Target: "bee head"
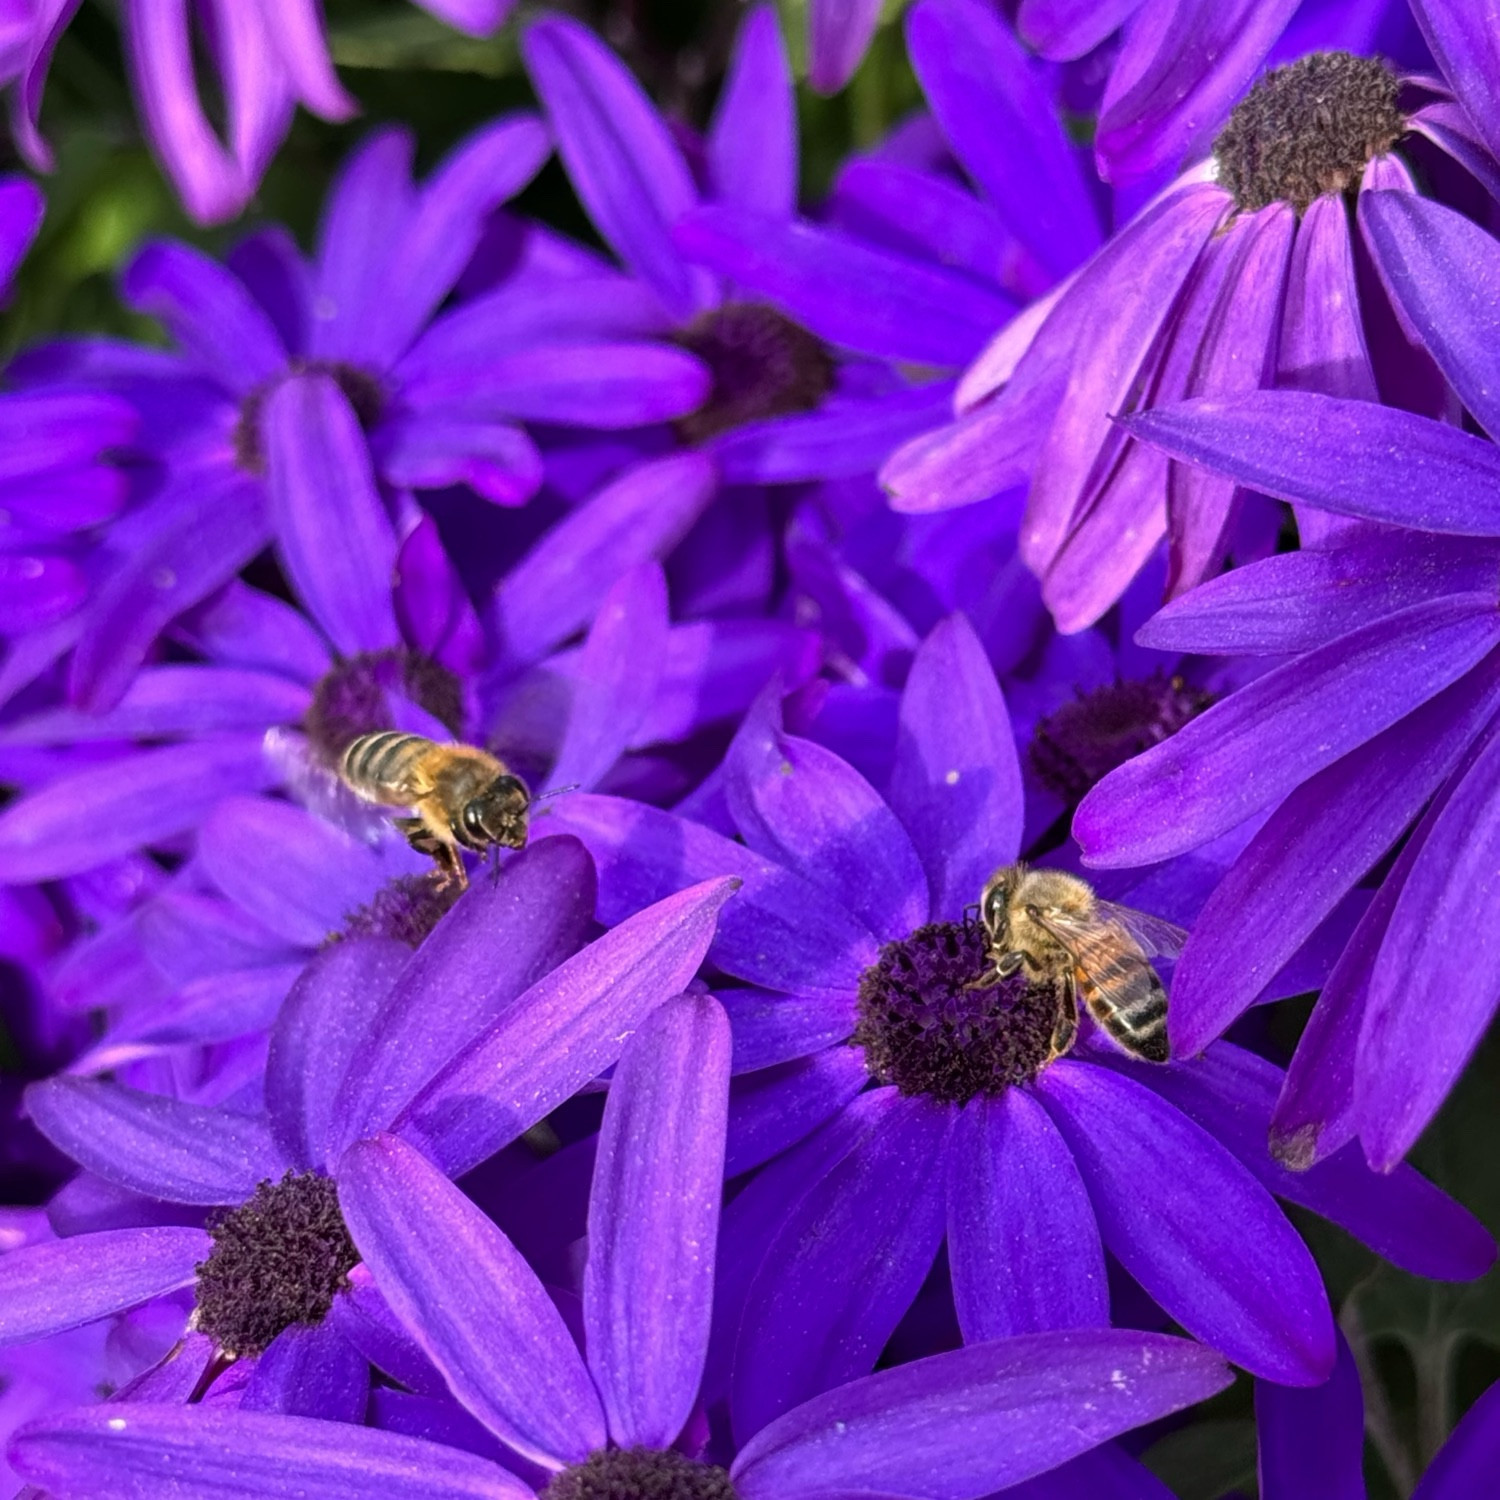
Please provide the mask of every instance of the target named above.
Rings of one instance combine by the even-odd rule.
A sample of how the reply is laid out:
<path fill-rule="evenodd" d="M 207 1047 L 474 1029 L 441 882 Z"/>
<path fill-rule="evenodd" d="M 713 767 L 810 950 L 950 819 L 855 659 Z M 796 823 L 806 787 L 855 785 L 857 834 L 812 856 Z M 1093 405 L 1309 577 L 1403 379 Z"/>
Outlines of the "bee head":
<path fill-rule="evenodd" d="M 525 783 L 518 777 L 505 772 L 465 805 L 462 816 L 465 831 L 480 841 L 516 849 L 525 847 L 531 798 Z"/>
<path fill-rule="evenodd" d="M 985 930 L 993 939 L 1004 932 L 1008 924 L 1009 904 L 1018 884 L 1020 873 L 1014 866 L 1008 866 L 996 871 L 985 885 L 980 902 L 980 917 Z"/>

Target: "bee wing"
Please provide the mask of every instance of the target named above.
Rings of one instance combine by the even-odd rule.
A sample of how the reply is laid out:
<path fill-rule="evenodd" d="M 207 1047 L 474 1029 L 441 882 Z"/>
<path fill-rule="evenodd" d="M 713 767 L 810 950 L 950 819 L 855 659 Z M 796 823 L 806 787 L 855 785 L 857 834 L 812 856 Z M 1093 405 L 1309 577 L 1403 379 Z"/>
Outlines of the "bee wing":
<path fill-rule="evenodd" d="M 391 835 L 388 819 L 353 793 L 334 772 L 320 763 L 312 751 L 305 735 L 282 725 L 267 730 L 263 740 L 263 753 L 290 795 L 314 814 L 367 844 L 376 844 Z"/>
<path fill-rule="evenodd" d="M 1097 965 L 1104 955 L 1120 951 L 1139 955 L 1144 961 L 1152 955 L 1122 918 L 1122 914 L 1140 915 L 1098 900 L 1093 918 L 1086 920 L 1056 911 L 1041 911 L 1033 918 L 1065 947 L 1077 963 L 1084 966 Z"/>
<path fill-rule="evenodd" d="M 1187 931 L 1176 924 L 1140 911 L 1099 899 L 1096 904 L 1100 917 L 1117 923 L 1127 931 L 1147 958 L 1158 956 L 1174 959 L 1180 954 L 1189 935 Z"/>

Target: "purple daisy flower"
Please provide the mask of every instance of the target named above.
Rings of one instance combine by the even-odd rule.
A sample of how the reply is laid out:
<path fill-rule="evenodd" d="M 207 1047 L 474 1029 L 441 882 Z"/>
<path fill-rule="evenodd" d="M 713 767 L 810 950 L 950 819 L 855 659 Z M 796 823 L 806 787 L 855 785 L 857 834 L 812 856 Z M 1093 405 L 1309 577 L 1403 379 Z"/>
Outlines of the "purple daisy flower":
<path fill-rule="evenodd" d="M 1298 1052 L 1274 1124 L 1277 1153 L 1298 1164 L 1320 1159 L 1358 1134 L 1372 1163 L 1385 1170 L 1401 1160 L 1431 1119 L 1490 1021 L 1500 995 L 1500 921 L 1493 884 L 1500 622 L 1491 587 L 1500 536 L 1500 469 L 1492 444 L 1416 414 L 1307 392 L 1268 392 L 1139 415 L 1129 425 L 1142 438 L 1255 489 L 1363 522 L 1316 550 L 1269 559 L 1215 581 L 1165 610 L 1141 635 L 1151 645 L 1285 659 L 1173 738 L 1107 778 L 1081 806 L 1074 829 L 1090 864 L 1137 865 L 1168 858 L 1253 815 L 1266 820 L 1207 904 L 1176 973 L 1174 1039 L 1191 1053 L 1223 1030 L 1288 945 L 1375 869 L 1374 897 L 1328 982 Z M 1477 421 L 1500 432 L 1494 353 L 1500 246 L 1466 218 L 1405 193 L 1372 194 L 1364 213 L 1399 301 Z"/>
<path fill-rule="evenodd" d="M 993 868 L 1016 857 L 1023 820 L 1019 767 L 1000 689 L 972 631 L 960 616 L 937 628 L 919 650 L 901 699 L 897 750 L 886 797 L 820 744 L 783 732 L 768 702 L 749 716 L 723 768 L 722 806 L 744 845 L 684 818 L 601 796 L 577 796 L 559 804 L 556 820 L 590 845 L 601 873 L 601 911 L 612 918 L 711 873 L 738 875 L 744 886 L 721 920 L 708 961 L 747 987 L 716 989 L 735 1025 L 735 1073 L 726 1171 L 733 1176 L 771 1162 L 729 1206 L 721 1275 L 719 1381 L 732 1359 L 731 1406 L 737 1432 L 751 1432 L 799 1401 L 869 1370 L 929 1273 L 945 1237 L 959 1326 L 969 1341 L 1058 1327 L 1104 1327 L 1110 1322 L 1104 1246 L 1179 1324 L 1256 1373 L 1293 1384 L 1321 1381 L 1333 1363 L 1333 1325 L 1315 1264 L 1271 1197 L 1273 1192 L 1335 1219 L 1400 1263 L 1436 1277 L 1471 1278 L 1490 1264 L 1494 1247 L 1476 1221 L 1413 1173 L 1382 1180 L 1349 1153 L 1304 1177 L 1284 1170 L 1266 1154 L 1263 1134 L 1282 1076 L 1273 1065 L 1226 1045 L 1204 1060 L 1161 1067 L 1130 1063 L 1100 1042 L 1048 1063 L 1056 999 L 1021 982 L 995 989 L 967 989 L 984 967 L 983 931 L 960 920 Z"/>
<path fill-rule="evenodd" d="M 1200 1400 L 1227 1384 L 1229 1373 L 1209 1350 L 1158 1335 L 1107 1331 L 1038 1336 L 980 1345 L 881 1373 L 806 1402 L 727 1452 L 705 1450 L 703 1425 L 694 1420 L 709 1336 L 730 1059 L 729 1020 L 711 995 L 686 995 L 660 1005 L 625 1046 L 606 1102 L 591 1196 L 582 1310 L 586 1360 L 549 1293 L 505 1234 L 413 1147 L 388 1134 L 353 1146 L 339 1166 L 341 1203 L 362 1255 L 407 1334 L 429 1357 L 458 1401 L 502 1444 L 499 1463 L 358 1427 L 156 1406 L 49 1417 L 26 1428 L 12 1444 L 12 1463 L 58 1497 L 142 1493 L 167 1477 L 181 1496 L 216 1494 L 232 1470 L 245 1493 L 271 1496 L 336 1488 L 347 1496 L 550 1495 L 556 1500 L 628 1494 L 713 1500 L 854 1491 L 967 1500 L 1044 1475 L 1124 1431 Z M 538 1476 L 529 1485 L 500 1463 Z M 1064 1493 L 1039 1480 L 1037 1497 Z"/>
<path fill-rule="evenodd" d="M 1313 53 L 1264 77 L 1237 107 L 1215 144 L 1215 164 L 1185 175 L 1149 204 L 1072 279 L 1040 318 L 1006 328 L 960 383 L 958 420 L 899 449 L 880 475 L 898 509 L 928 510 L 979 501 L 1023 482 L 1030 484 L 1019 554 L 1042 580 L 1045 600 L 1062 630 L 1077 630 L 1099 618 L 1164 541 L 1168 543 L 1167 595 L 1176 596 L 1219 571 L 1227 557 L 1252 557 L 1270 528 L 1266 501 L 1221 478 L 1174 463 L 1109 419 L 1117 413 L 1194 397 L 1226 397 L 1270 385 L 1441 411 L 1448 395 L 1438 372 L 1390 307 L 1372 258 L 1366 215 L 1357 206 L 1352 230 L 1346 191 L 1415 191 L 1409 170 L 1393 147 L 1446 154 L 1493 188 L 1500 177 L 1461 109 L 1424 79 L 1400 78 L 1382 62 L 1345 53 Z M 1304 516 L 1304 536 L 1317 539 L 1317 518 Z M 1203 15 L 1225 16 L 1224 7 L 1204 6 Z"/>
<path fill-rule="evenodd" d="M 230 1358 L 259 1354 L 258 1376 L 287 1384 L 320 1415 L 355 1415 L 319 1405 L 345 1395 L 349 1380 L 297 1382 L 303 1359 L 352 1363 L 362 1336 L 349 1278 L 359 1259 L 339 1213 L 334 1181 L 344 1148 L 410 1114 L 444 1123 L 451 1152 L 512 1141 L 614 1062 L 624 1041 L 652 1009 L 684 988 L 695 974 L 732 881 L 706 882 L 580 948 L 591 922 L 594 890 L 589 858 L 572 839 L 546 839 L 508 865 L 497 881 L 470 889 L 416 955 L 390 939 L 353 937 L 309 964 L 277 1020 L 265 1065 L 263 1112 L 209 1108 L 96 1080 L 58 1078 L 32 1087 L 26 1102 L 39 1128 L 91 1174 L 53 1206 L 69 1237 L 0 1257 L 0 1341 L 12 1345 L 80 1326 L 188 1285 L 196 1288 L 190 1351 L 198 1373 L 164 1370 L 179 1398 Z M 477 1055 L 485 1064 L 485 1084 L 456 1103 L 451 1080 Z M 200 1229 L 178 1205 L 235 1206 Z"/>

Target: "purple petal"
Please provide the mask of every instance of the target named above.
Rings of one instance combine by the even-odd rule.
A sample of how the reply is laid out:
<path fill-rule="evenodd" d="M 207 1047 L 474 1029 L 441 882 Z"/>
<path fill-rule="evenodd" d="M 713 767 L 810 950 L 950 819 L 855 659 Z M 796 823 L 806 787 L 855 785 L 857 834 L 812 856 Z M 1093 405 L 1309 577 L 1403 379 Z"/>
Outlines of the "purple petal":
<path fill-rule="evenodd" d="M 254 668 L 278 673 L 300 683 L 312 684 L 327 671 L 330 661 L 329 651 L 314 627 L 293 606 L 234 579 L 204 605 L 179 621 L 177 628 L 203 655 L 230 666 Z"/>
<path fill-rule="evenodd" d="M 1445 424 L 1366 401 L 1344 401 L 1305 391 L 1265 391 L 1226 400 L 1202 399 L 1121 419 L 1134 435 L 1186 460 L 1232 476 L 1248 488 L 1332 512 L 1414 529 L 1468 536 L 1493 536 L 1500 532 L 1500 459 L 1493 445 Z M 1402 461 L 1392 464 L 1389 454 L 1399 453 Z"/>
<path fill-rule="evenodd" d="M 243 205 L 251 191 L 240 168 L 212 131 L 197 97 L 187 0 L 126 0 L 123 14 L 126 57 L 149 138 L 177 188 L 190 215 L 200 223 L 212 223 L 233 216 Z"/>
<path fill-rule="evenodd" d="M 242 1393 L 240 1409 L 355 1423 L 363 1421 L 370 1390 L 369 1368 L 363 1356 L 333 1327 L 326 1324 L 316 1327 L 293 1325 L 280 1333 L 258 1359 Z"/>
<path fill-rule="evenodd" d="M 106 1405 L 52 1415 L 27 1425 L 14 1440 L 11 1459 L 18 1472 L 54 1493 L 84 1500 L 157 1500 L 169 1493 L 177 1500 L 220 1500 L 234 1493 L 277 1500 L 316 1495 L 322 1500 L 533 1500 L 533 1491 L 496 1464 L 451 1447 L 344 1423 L 239 1410 L 222 1406 L 134 1405 L 123 1416 L 119 1407 Z"/>
<path fill-rule="evenodd" d="M 8 292 L 15 275 L 42 221 L 45 205 L 41 190 L 33 183 L 18 174 L 0 178 L 0 297 Z"/>
<path fill-rule="evenodd" d="M 1491 1386 L 1470 1408 L 1436 1456 L 1414 1493 L 1413 1500 L 1465 1500 L 1466 1496 L 1483 1494 L 1500 1464 L 1500 1383 Z"/>
<path fill-rule="evenodd" d="M 1491 729 L 1489 743 L 1473 762 L 1434 821 L 1393 911 L 1374 969 L 1360 1037 L 1355 1092 L 1367 1156 L 1376 1168 L 1387 1172 L 1404 1157 L 1435 1113 L 1485 1032 L 1500 992 L 1500 925 L 1496 921 L 1493 874 L 1500 856 L 1500 734 Z"/>
<path fill-rule="evenodd" d="M 848 83 L 865 55 L 879 21 L 881 6 L 878 0 L 809 0 L 807 17 L 808 33 L 808 82 L 818 93 L 835 94 Z"/>
<path fill-rule="evenodd" d="M 926 879 L 909 835 L 873 787 L 841 758 L 816 743 L 780 732 L 779 713 L 768 715 L 764 698 L 745 720 L 725 761 L 725 789 L 731 813 L 750 847 L 826 890 L 883 940 L 902 936 L 927 919 L 930 910 Z"/>
<path fill-rule="evenodd" d="M 398 979 L 351 1059 L 331 1123 L 330 1150 L 385 1128 L 429 1079 L 583 941 L 593 913 L 594 885 L 589 857 L 574 839 L 543 838 L 502 866 L 498 880 L 475 883 L 430 933 Z"/>
<path fill-rule="evenodd" d="M 842 1110 L 866 1088 L 871 1080 L 861 1051 L 849 1046 L 831 1045 L 821 1052 L 737 1076 L 730 1101 L 725 1176 L 733 1177 L 763 1164 L 805 1138 Z M 845 1024 L 837 1041 L 847 1041 L 853 1015 Z"/>
<path fill-rule="evenodd" d="M 632 76 L 592 33 L 571 20 L 553 16 L 532 24 L 522 40 L 522 53 L 532 81 L 546 107 L 557 139 L 557 148 L 579 196 L 596 227 L 626 263 L 651 284 L 674 311 L 687 318 L 711 302 L 710 279 L 685 263 L 671 236 L 671 226 L 698 201 L 690 173 L 668 129 Z"/>
<path fill-rule="evenodd" d="M 1254 1389 L 1259 1483 L 1268 1500 L 1365 1500 L 1366 1492 L 1362 1470 L 1364 1439 L 1364 1411 L 1359 1374 L 1342 1334 L 1338 1339 L 1338 1357 L 1330 1380 L 1312 1390 L 1292 1388 L 1262 1381 Z"/>
<path fill-rule="evenodd" d="M 271 1035 L 265 1075 L 266 1106 L 277 1141 L 290 1158 L 319 1168 L 330 1165 L 335 1144 L 334 1104 L 356 1050 L 365 1037 L 376 1032 L 375 1018 L 411 954 L 406 945 L 389 938 L 354 938 L 341 941 L 314 957 L 287 995 Z"/>
<path fill-rule="evenodd" d="M 208 1234 L 199 1228 L 152 1226 L 85 1233 L 73 1238 L 41 1243 L 0 1255 L 0 1346 L 24 1343 L 85 1324 L 143 1303 L 149 1299 L 193 1284 L 196 1264 L 206 1258 L 212 1245 Z"/>
<path fill-rule="evenodd" d="M 718 909 L 736 892 L 736 880 L 703 881 L 632 916 L 539 980 L 427 1085 L 397 1119 L 396 1128 L 455 1173 L 467 1170 L 512 1141 L 617 1060 L 624 1043 L 658 1005 L 687 988 L 712 940 Z"/>
<path fill-rule="evenodd" d="M 1361 204 L 1362 225 L 1386 285 L 1467 407 L 1491 436 L 1500 435 L 1500 366 L 1494 349 L 1500 323 L 1496 308 L 1500 293 L 1500 249 L 1486 232 L 1461 215 L 1417 195 L 1400 192 L 1364 193 Z"/>
<path fill-rule="evenodd" d="M 588 1361 L 603 1400 L 611 1438 L 619 1446 L 669 1447 L 677 1438 L 697 1401 L 707 1348 L 723 1170 L 725 1112 L 729 1085 L 730 1035 L 727 1017 L 712 996 L 684 996 L 656 1009 L 625 1048 L 612 1081 L 603 1119 L 589 1214 L 589 1255 L 582 1285 Z"/>
<path fill-rule="evenodd" d="M 447 418 L 425 411 L 383 421 L 371 436 L 371 449 L 383 478 L 393 484 L 419 489 L 466 484 L 497 505 L 518 506 L 530 498 L 542 484 L 543 472 L 542 457 L 523 430 L 503 422 L 481 418 Z"/>
<path fill-rule="evenodd" d="M 909 11 L 906 27 L 911 61 L 937 123 L 962 166 L 979 185 L 1009 229 L 1053 275 L 1069 271 L 1100 243 L 1099 218 L 1076 149 L 1069 143 L 1044 74 L 996 12 L 974 0 L 923 0 Z"/>
<path fill-rule="evenodd" d="M 424 515 L 403 539 L 396 566 L 394 602 L 403 637 L 417 650 L 435 659 L 465 679 L 477 669 L 485 653 L 482 628 L 457 570 L 445 550 L 437 525 L 429 515 Z"/>
<path fill-rule="evenodd" d="M 18 555 L 0 555 L 0 634 L 19 634 L 54 623 L 72 613 L 89 596 L 88 578 L 80 567 L 63 557 L 22 553 Z"/>
<path fill-rule="evenodd" d="M 599 1400 L 565 1323 L 534 1273 L 496 1225 L 415 1150 L 389 1135 L 352 1146 L 339 1166 L 340 1203 L 356 1244 L 393 1310 L 442 1372 L 459 1401 L 516 1451 L 549 1468 L 580 1461 L 606 1441 L 605 1420 Z"/>
<path fill-rule="evenodd" d="M 198 12 L 216 59 L 228 141 L 248 187 L 255 187 L 288 130 L 295 105 L 271 32 L 257 9 L 216 3 Z M 290 25 L 295 28 L 296 3 L 288 7 Z"/>
<path fill-rule="evenodd" d="M 428 1397 L 447 1397 L 447 1382 L 394 1313 L 363 1262 L 350 1272 L 347 1287 L 335 1299 L 326 1320 L 376 1367 L 413 1392 Z"/>
<path fill-rule="evenodd" d="M 715 494 L 716 477 L 711 461 L 699 454 L 683 454 L 640 464 L 604 488 L 554 526 L 495 590 L 492 621 L 504 644 L 505 657 L 516 664 L 534 661 L 587 624 L 616 580 L 641 562 L 664 555 L 680 540 Z"/>
<path fill-rule="evenodd" d="M 934 916 L 956 920 L 997 866 L 1013 858 L 1018 849 L 1024 810 L 1020 768 L 1005 701 L 983 648 L 965 616 L 955 614 L 934 628 L 917 652 L 901 700 L 900 728 L 889 794 L 891 804 L 918 847 L 932 893 L 931 910 Z"/>
<path fill-rule="evenodd" d="M 1241 1014 L 1361 878 L 1395 845 L 1500 705 L 1500 662 L 1485 664 L 1297 788 L 1256 834 L 1201 910 L 1173 977 L 1171 1034 L 1174 1050 L 1185 1057 L 1197 1053 Z"/>
<path fill-rule="evenodd" d="M 321 9 L 316 0 L 292 0 L 276 7 L 274 22 L 265 27 L 296 99 L 322 118 L 334 122 L 346 120 L 358 112 L 358 105 L 342 88 L 332 63 L 323 29 Z M 265 10 L 260 13 L 269 21 L 273 13 Z"/>
<path fill-rule="evenodd" d="M 1462 167 L 1482 185 L 1492 198 L 1500 197 L 1500 165 L 1490 154 L 1479 128 L 1462 105 L 1450 99 L 1440 98 L 1423 106 L 1408 117 L 1408 129 L 1427 138 Z"/>
<path fill-rule="evenodd" d="M 1495 83 L 1500 76 L 1500 31 L 1491 12 L 1485 7 L 1474 7 L 1465 0 L 1413 0 L 1411 9 L 1438 64 L 1494 156 L 1500 157 L 1500 137 L 1496 125 L 1500 101 Z"/>
<path fill-rule="evenodd" d="M 732 1469 L 736 1490 L 747 1500 L 795 1500 L 815 1494 L 893 1493 L 919 1500 L 969 1500 L 1045 1472 L 1116 1435 L 1202 1400 L 1229 1384 L 1233 1376 L 1213 1353 L 1185 1340 L 1126 1329 L 1037 1334 L 976 1345 L 881 1372 L 810 1400 L 756 1435 L 742 1450 Z"/>
<path fill-rule="evenodd" d="M 51 468 L 75 468 L 94 463 L 104 450 L 129 443 L 139 428 L 139 417 L 125 400 L 100 392 L 42 392 L 10 391 L 0 398 L 0 481 L 28 481 Z"/>
<path fill-rule="evenodd" d="M 94 868 L 141 847 L 169 840 L 197 825 L 220 798 L 230 792 L 257 790 L 273 778 L 263 756 L 260 735 L 225 737 L 200 743 L 149 749 L 115 762 L 107 776 L 90 767 L 64 774 L 41 789 L 11 804 L 0 816 L 0 882 L 17 883 L 56 879 Z"/>
<path fill-rule="evenodd" d="M 1056 1329 L 1108 1327 L 1109 1297 L 1102 1244 L 1087 1192 L 1069 1150 L 1046 1113 L 1025 1091 L 1013 1087 L 999 1097 L 974 1099 L 957 1113 L 948 1164 L 948 1247 L 956 1311 L 966 1344 Z"/>
<path fill-rule="evenodd" d="M 1106 1245 L 1141 1285 L 1180 1325 L 1253 1373 L 1285 1384 L 1314 1385 L 1326 1378 L 1335 1356 L 1333 1322 L 1318 1270 L 1306 1248 L 1264 1187 L 1203 1129 L 1139 1083 L 1099 1067 L 1066 1060 L 1052 1065 L 1038 1080 L 1037 1091 L 1069 1145 L 1088 1188 Z"/>
<path fill-rule="evenodd" d="M 1080 58 L 1109 38 L 1140 4 L 1140 0 L 1021 0 L 1016 25 L 1024 40 L 1042 56 L 1053 61 L 1071 61 Z"/>
<path fill-rule="evenodd" d="M 1110 75 L 1100 107 L 1095 149 L 1101 176 L 1108 181 L 1126 181 L 1178 163 L 1221 120 L 1244 89 L 1295 10 L 1299 0 L 1147 0 L 1134 17 Z"/>
<path fill-rule="evenodd" d="M 549 778 L 557 785 L 595 786 L 632 743 L 654 695 L 664 659 L 669 625 L 666 581 L 658 563 L 645 563 L 623 576 L 602 602 L 581 652 L 566 730 Z"/>
<path fill-rule="evenodd" d="M 796 208 L 798 184 L 797 121 L 791 74 L 773 5 L 761 3 L 748 10 L 742 23 L 705 142 L 712 198 L 761 213 L 790 217 Z"/>
<path fill-rule="evenodd" d="M 279 1178 L 291 1164 L 273 1141 L 267 1121 L 95 1080 L 57 1077 L 32 1085 L 26 1092 L 26 1105 L 32 1121 L 47 1138 L 89 1170 L 122 1187 L 171 1202 L 216 1205 L 237 1203 L 251 1195 L 262 1180 Z"/>
<path fill-rule="evenodd" d="M 284 564 L 304 603 L 338 649 L 347 654 L 393 647 L 400 642 L 391 602 L 391 583 L 397 552 L 396 538 L 377 492 L 367 444 L 352 406 L 331 376 L 307 373 L 284 381 L 263 404 L 261 422 L 268 472 L 267 494 Z"/>
<path fill-rule="evenodd" d="M 856 990 L 860 973 L 876 958 L 877 944 L 867 928 L 822 889 L 703 826 L 625 799 L 581 794 L 558 800 L 555 825 L 578 836 L 587 844 L 600 870 L 599 916 L 611 924 L 690 883 L 718 874 L 741 879 L 741 891 L 722 913 L 709 956 L 716 967 L 750 983 L 809 996 L 846 1000 Z"/>
<path fill-rule="evenodd" d="M 925 1098 L 892 1098 L 878 1124 L 793 1207 L 783 1223 L 750 1290 L 740 1330 L 731 1400 L 734 1432 L 746 1437 L 791 1408 L 870 1370 L 930 1270 L 943 1236 L 943 1162 L 951 1112 Z"/>
<path fill-rule="evenodd" d="M 865 244 L 837 232 L 799 221 L 787 221 L 726 204 L 693 211 L 679 221 L 674 237 L 685 253 L 769 300 L 810 331 L 833 344 L 882 358 L 952 368 L 966 363 L 1014 310 L 1010 300 L 969 278 Z"/>
<path fill-rule="evenodd" d="M 1291 1171 L 1272 1159 L 1267 1148 L 1268 1124 L 1284 1077 L 1274 1064 L 1226 1043 L 1213 1046 L 1204 1058 L 1186 1066 L 1160 1069 L 1122 1065 L 1221 1141 L 1273 1193 L 1336 1222 L 1387 1259 L 1416 1275 L 1442 1280 L 1467 1280 L 1482 1275 L 1495 1260 L 1495 1243 L 1476 1218 L 1407 1166 L 1385 1176 L 1370 1171 L 1352 1144 L 1305 1171 Z"/>
<path fill-rule="evenodd" d="M 1074 833 L 1090 864 L 1109 866 L 1151 863 L 1200 845 L 1282 798 L 1312 775 L 1383 730 L 1457 679 L 1492 649 L 1500 635 L 1491 600 L 1482 595 L 1462 595 L 1409 608 L 1273 670 L 1216 704 L 1172 737 L 1110 774 L 1084 798 L 1074 819 Z"/>
<path fill-rule="evenodd" d="M 733 1072 L 742 1074 L 813 1054 L 848 1038 L 856 1021 L 852 996 L 842 1001 L 791 996 L 750 988 L 725 989 L 714 992 L 731 1021 L 733 1033 Z"/>

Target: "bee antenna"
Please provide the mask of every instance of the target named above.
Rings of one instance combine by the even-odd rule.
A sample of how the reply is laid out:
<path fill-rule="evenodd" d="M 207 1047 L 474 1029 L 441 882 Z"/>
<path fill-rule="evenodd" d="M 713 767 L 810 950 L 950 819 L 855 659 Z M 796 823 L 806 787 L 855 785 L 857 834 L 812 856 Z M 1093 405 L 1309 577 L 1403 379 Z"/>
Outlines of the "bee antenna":
<path fill-rule="evenodd" d="M 546 790 L 533 798 L 533 802 L 539 802 L 568 793 L 579 790 L 581 786 L 580 782 Z"/>

